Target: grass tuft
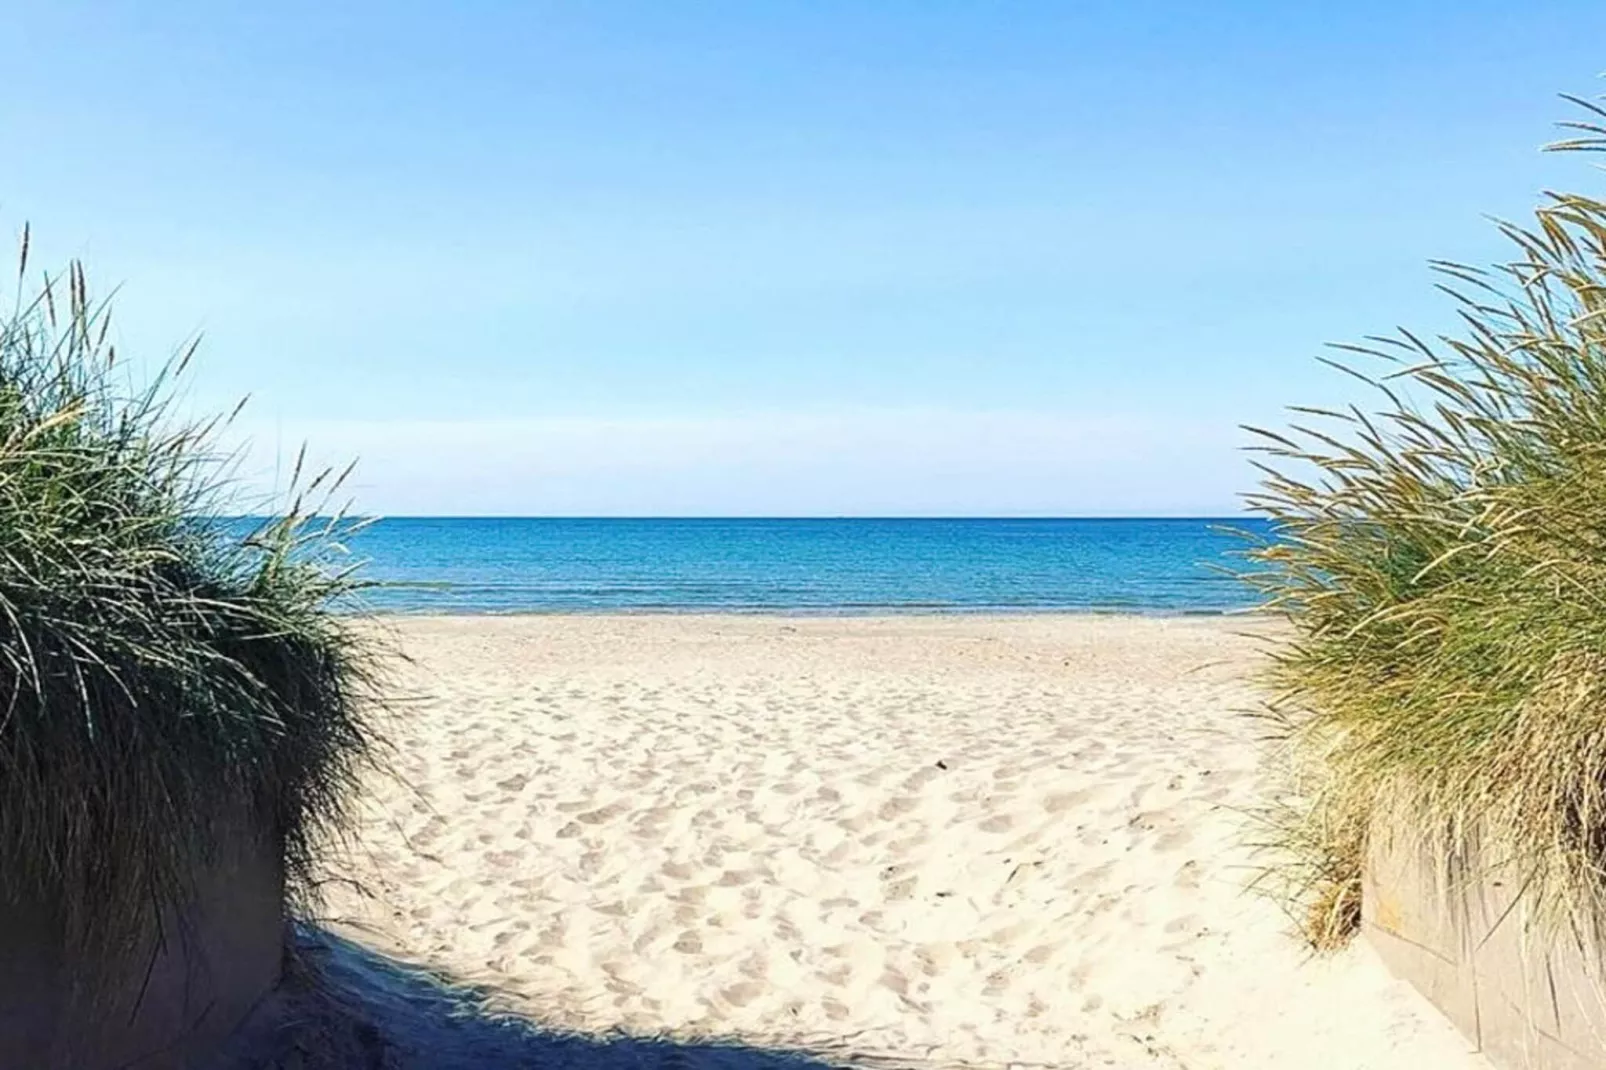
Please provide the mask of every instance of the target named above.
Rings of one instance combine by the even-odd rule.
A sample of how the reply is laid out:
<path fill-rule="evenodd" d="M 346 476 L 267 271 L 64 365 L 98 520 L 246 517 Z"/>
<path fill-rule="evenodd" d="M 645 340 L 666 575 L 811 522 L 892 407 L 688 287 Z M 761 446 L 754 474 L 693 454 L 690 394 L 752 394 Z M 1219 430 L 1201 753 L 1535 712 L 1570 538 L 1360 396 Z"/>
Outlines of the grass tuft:
<path fill-rule="evenodd" d="M 163 909 L 182 902 L 197 868 L 244 819 L 276 837 L 293 891 L 306 891 L 314 844 L 345 821 L 348 792 L 368 752 L 369 651 L 349 620 L 330 611 L 362 585 L 338 558 L 345 521 L 313 518 L 310 496 L 332 490 L 332 474 L 303 479 L 280 515 L 247 531 L 220 515 L 231 502 L 227 463 L 213 444 L 219 421 L 196 426 L 177 419 L 170 399 L 193 345 L 143 387 L 132 389 L 108 339 L 109 307 L 92 300 L 81 265 L 28 291 L 26 230 L 14 306 L 0 326 L 0 897 L 50 906 L 65 940 L 83 954 L 114 960 L 131 952 Z"/>
<path fill-rule="evenodd" d="M 1282 884 L 1314 947 L 1337 947 L 1358 927 L 1361 866 L 1374 828 L 1407 831 L 1455 868 L 1481 858 L 1479 876 L 1498 870 L 1527 886 L 1543 922 L 1597 925 L 1606 899 L 1606 203 L 1576 194 L 1548 193 L 1529 225 L 1499 224 L 1515 253 L 1510 262 L 1485 268 L 1438 262 L 1444 290 L 1459 303 L 1457 331 L 1427 340 L 1405 331 L 1340 348 L 1339 365 L 1375 390 L 1375 408 L 1300 409 L 1288 430 L 1257 430 L 1264 482 L 1250 504 L 1272 521 L 1273 535 L 1251 548 L 1247 576 L 1294 628 L 1294 638 L 1275 653 L 1269 675 L 1273 710 L 1296 771 L 1278 826 Z M 1590 114 L 1556 150 L 1606 149 L 1606 110 L 1581 101 Z"/>

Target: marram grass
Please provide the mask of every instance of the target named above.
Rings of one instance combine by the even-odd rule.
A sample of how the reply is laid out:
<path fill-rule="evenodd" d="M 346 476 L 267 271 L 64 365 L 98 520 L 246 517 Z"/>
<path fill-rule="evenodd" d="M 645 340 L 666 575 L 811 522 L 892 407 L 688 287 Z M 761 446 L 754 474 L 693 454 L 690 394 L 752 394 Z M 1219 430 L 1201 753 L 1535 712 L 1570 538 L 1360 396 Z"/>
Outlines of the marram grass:
<path fill-rule="evenodd" d="M 1585 196 L 1549 193 L 1529 226 L 1501 225 L 1515 252 L 1511 262 L 1483 270 L 1440 262 L 1445 290 L 1459 302 L 1459 329 L 1431 341 L 1406 332 L 1349 347 L 1346 367 L 1377 389 L 1376 409 L 1304 410 L 1287 431 L 1262 431 L 1265 480 L 1251 503 L 1274 522 L 1275 536 L 1252 550 L 1250 578 L 1293 626 L 1293 638 L 1276 652 L 1270 672 L 1273 713 L 1290 746 L 1295 776 L 1279 826 L 1287 887 L 1317 948 L 1341 944 L 1360 922 L 1360 871 L 1370 835 L 1385 827 L 1431 847 L 1451 872 L 1474 862 L 1520 883 L 1544 922 L 1598 927 L 1606 906 L 1606 203 Z M 1606 144 L 1606 110 L 1577 100 L 1590 114 L 1561 149 L 1598 149 Z"/>
<path fill-rule="evenodd" d="M 368 651 L 348 620 L 331 614 L 330 605 L 357 586 L 352 576 L 332 569 L 332 528 L 303 514 L 301 497 L 245 538 L 216 515 L 228 500 L 227 470 L 213 446 L 214 425 L 185 426 L 168 403 L 187 352 L 149 387 L 131 391 L 107 341 L 108 307 L 90 301 L 81 267 L 27 291 L 26 231 L 16 304 L 0 321 L 0 899 L 50 905 L 64 941 L 91 960 L 114 960 L 147 938 L 158 912 L 183 902 L 196 869 L 244 822 L 268 833 L 284 857 L 292 894 L 305 887 L 313 847 L 322 833 L 340 828 L 350 784 L 367 752 Z"/>

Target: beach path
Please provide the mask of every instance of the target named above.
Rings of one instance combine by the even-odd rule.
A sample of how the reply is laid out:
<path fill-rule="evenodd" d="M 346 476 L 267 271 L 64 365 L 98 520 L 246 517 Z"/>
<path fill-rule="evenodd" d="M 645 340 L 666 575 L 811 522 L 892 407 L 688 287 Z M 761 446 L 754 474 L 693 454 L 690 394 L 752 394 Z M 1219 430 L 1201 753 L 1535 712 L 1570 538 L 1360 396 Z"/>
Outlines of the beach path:
<path fill-rule="evenodd" d="M 1274 905 L 1243 890 L 1254 873 L 1243 812 L 1256 804 L 1262 753 L 1250 677 L 1259 656 L 1246 620 L 1042 615 L 850 618 L 691 616 L 404 618 L 388 626 L 413 663 L 397 669 L 391 729 L 396 777 L 372 780 L 357 841 L 332 870 L 359 883 L 330 882 L 325 910 L 336 928 L 392 953 L 501 990 L 509 1007 L 553 1028 L 725 1037 L 784 1047 L 842 1047 L 936 1066 L 1459 1069 L 1485 1065 L 1440 1016 L 1360 945 L 1332 958 L 1309 959 Z"/>

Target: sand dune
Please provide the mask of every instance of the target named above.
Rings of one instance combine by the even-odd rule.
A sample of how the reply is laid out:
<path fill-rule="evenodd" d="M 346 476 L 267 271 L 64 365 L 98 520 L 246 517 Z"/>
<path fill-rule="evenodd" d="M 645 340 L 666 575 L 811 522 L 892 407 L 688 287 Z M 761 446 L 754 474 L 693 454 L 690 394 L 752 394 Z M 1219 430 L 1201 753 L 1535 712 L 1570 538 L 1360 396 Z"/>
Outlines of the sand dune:
<path fill-rule="evenodd" d="M 361 883 L 330 882 L 326 910 L 337 929 L 504 991 L 508 1005 L 553 1028 L 732 1037 L 773 1046 L 852 1048 L 932 1065 L 1413 1068 L 1482 1066 L 1463 1041 L 1408 987 L 1391 979 L 1365 948 L 1308 963 L 1273 906 L 1242 891 L 1249 875 L 1239 811 L 1254 802 L 1259 758 L 1248 675 L 1256 649 L 1223 621 L 1042 616 L 851 619 L 696 617 L 433 618 L 401 621 L 396 634 L 415 662 L 399 673 L 394 730 L 396 779 L 376 779 L 359 843 L 331 871 Z"/>

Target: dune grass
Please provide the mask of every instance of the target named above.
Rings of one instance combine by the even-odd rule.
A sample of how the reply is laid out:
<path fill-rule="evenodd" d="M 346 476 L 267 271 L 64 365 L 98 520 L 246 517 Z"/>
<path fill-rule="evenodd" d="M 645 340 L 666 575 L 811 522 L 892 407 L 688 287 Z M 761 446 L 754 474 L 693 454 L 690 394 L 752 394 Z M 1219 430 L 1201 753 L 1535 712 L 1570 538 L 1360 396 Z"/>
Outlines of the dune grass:
<path fill-rule="evenodd" d="M 1360 871 L 1369 836 L 1382 826 L 1426 839 L 1449 866 L 1477 863 L 1520 881 L 1545 923 L 1597 923 L 1606 893 L 1606 203 L 1579 194 L 1550 193 L 1527 226 L 1500 225 L 1515 254 L 1511 262 L 1484 269 L 1436 263 L 1460 312 L 1457 332 L 1430 341 L 1404 331 L 1346 347 L 1337 363 L 1376 389 L 1376 408 L 1300 409 L 1293 428 L 1262 432 L 1265 481 L 1250 503 L 1274 522 L 1275 537 L 1254 548 L 1249 578 L 1294 625 L 1294 638 L 1276 652 L 1270 674 L 1273 715 L 1291 748 L 1296 778 L 1280 824 L 1286 885 L 1317 948 L 1340 945 L 1360 922 Z M 1606 146 L 1606 110 L 1575 99 L 1589 114 L 1556 149 L 1591 150 Z"/>
<path fill-rule="evenodd" d="M 132 389 L 108 340 L 109 306 L 91 301 L 81 266 L 30 289 L 26 230 L 13 310 L 0 321 L 0 895 L 20 903 L 48 903 L 75 953 L 115 960 L 147 937 L 158 910 L 183 902 L 197 865 L 244 822 L 267 831 L 283 853 L 292 890 L 304 889 L 315 842 L 344 819 L 347 790 L 370 748 L 365 715 L 370 653 L 348 620 L 329 613 L 330 604 L 358 587 L 357 578 L 337 568 L 339 522 L 312 521 L 306 504 L 336 482 L 328 476 L 304 480 L 277 517 L 243 537 L 218 517 L 231 502 L 227 465 L 214 446 L 218 422 L 194 426 L 178 418 L 171 400 L 193 345 L 144 387 Z"/>

